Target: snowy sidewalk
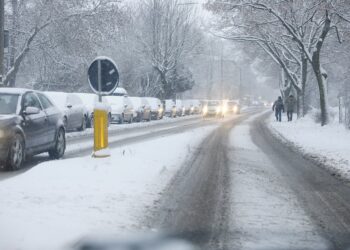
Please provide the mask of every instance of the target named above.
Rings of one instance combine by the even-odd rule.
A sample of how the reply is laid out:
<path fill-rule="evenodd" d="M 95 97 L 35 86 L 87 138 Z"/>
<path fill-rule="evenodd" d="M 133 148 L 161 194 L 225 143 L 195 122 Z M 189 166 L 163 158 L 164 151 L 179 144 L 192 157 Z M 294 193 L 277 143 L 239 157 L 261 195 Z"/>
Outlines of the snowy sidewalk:
<path fill-rule="evenodd" d="M 273 114 L 267 121 L 270 131 L 283 141 L 297 148 L 297 150 L 303 153 L 307 158 L 315 160 L 316 162 L 325 167 L 333 174 L 350 181 L 350 132 L 338 124 L 332 124 L 322 127 L 314 122 L 311 117 L 307 116 L 301 119 L 290 122 L 284 121 L 280 123 L 276 122 Z"/>
<path fill-rule="evenodd" d="M 135 231 L 142 231 L 141 221 L 150 207 L 152 207 L 162 191 L 186 159 L 202 141 L 217 126 L 208 126 L 186 132 L 115 149 L 112 150 L 112 157 L 107 159 L 94 159 L 88 157 L 46 162 L 39 165 L 16 177 L 0 182 L 0 233 L 0 249 L 61 249 L 87 235 L 120 235 Z"/>

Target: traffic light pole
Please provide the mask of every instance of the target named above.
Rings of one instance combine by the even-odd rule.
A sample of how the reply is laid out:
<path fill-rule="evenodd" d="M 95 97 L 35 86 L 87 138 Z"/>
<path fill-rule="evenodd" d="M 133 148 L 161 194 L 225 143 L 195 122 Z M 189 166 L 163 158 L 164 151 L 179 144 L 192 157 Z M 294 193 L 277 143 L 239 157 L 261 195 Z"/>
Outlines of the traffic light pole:
<path fill-rule="evenodd" d="M 0 0 L 0 86 L 3 86 L 3 82 L 4 66 L 4 0 Z"/>

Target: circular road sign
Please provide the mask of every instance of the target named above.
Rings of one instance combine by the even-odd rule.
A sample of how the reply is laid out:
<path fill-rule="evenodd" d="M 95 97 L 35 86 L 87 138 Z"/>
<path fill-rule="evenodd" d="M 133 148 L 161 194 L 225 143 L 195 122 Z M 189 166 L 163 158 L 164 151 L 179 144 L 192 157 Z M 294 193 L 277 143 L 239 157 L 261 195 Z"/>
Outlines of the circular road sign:
<path fill-rule="evenodd" d="M 118 87 L 119 81 L 119 74 L 116 65 L 111 58 L 103 57 L 97 57 L 91 64 L 88 70 L 88 78 L 90 86 L 93 91 L 98 94 L 104 95 L 108 95 L 112 93 Z M 99 77 L 100 79 L 100 85 L 99 82 Z"/>

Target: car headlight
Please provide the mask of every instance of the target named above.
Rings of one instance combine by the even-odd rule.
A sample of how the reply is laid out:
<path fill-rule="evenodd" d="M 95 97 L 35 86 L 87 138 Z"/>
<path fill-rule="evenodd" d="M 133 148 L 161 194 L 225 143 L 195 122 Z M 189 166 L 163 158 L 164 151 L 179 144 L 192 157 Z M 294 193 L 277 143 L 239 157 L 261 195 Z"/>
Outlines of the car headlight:
<path fill-rule="evenodd" d="M 236 106 L 233 107 L 233 112 L 236 113 L 238 112 L 238 107 Z"/>
<path fill-rule="evenodd" d="M 208 112 L 208 107 L 206 106 L 204 106 L 202 111 L 204 115 L 205 114 Z"/>
<path fill-rule="evenodd" d="M 223 108 L 222 112 L 223 110 L 223 113 L 225 113 L 227 112 L 227 105 L 224 105 Z"/>

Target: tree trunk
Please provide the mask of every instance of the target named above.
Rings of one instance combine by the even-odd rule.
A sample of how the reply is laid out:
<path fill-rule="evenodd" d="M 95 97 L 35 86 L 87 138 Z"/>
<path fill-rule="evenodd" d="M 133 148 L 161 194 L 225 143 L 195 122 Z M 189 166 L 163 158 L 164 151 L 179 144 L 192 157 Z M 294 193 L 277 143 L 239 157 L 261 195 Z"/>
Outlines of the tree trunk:
<path fill-rule="evenodd" d="M 328 15 L 328 11 L 326 11 L 326 17 L 322 31 L 322 32 L 316 45 L 315 51 L 313 52 L 312 57 L 312 66 L 317 80 L 319 91 L 320 100 L 321 120 L 321 124 L 322 126 L 326 125 L 329 121 L 329 109 L 328 104 L 327 85 L 326 87 L 327 81 L 327 75 L 325 71 L 321 66 L 320 57 L 323 44 L 331 28 L 331 21 Z"/>
<path fill-rule="evenodd" d="M 302 86 L 300 94 L 300 102 L 299 113 L 299 117 L 304 117 L 307 112 L 305 101 L 305 95 L 306 85 L 307 79 L 308 61 L 304 54 L 305 53 L 303 53 L 301 61 L 302 63 L 302 68 L 301 66 L 302 71 L 301 84 Z"/>
<path fill-rule="evenodd" d="M 321 125 L 323 126 L 328 124 L 329 120 L 329 113 L 328 100 L 327 85 L 326 87 L 327 81 L 327 75 L 326 73 L 322 73 L 322 69 L 319 65 L 315 65 L 313 64 L 314 69 L 319 89 L 320 100 L 321 120 Z"/>

